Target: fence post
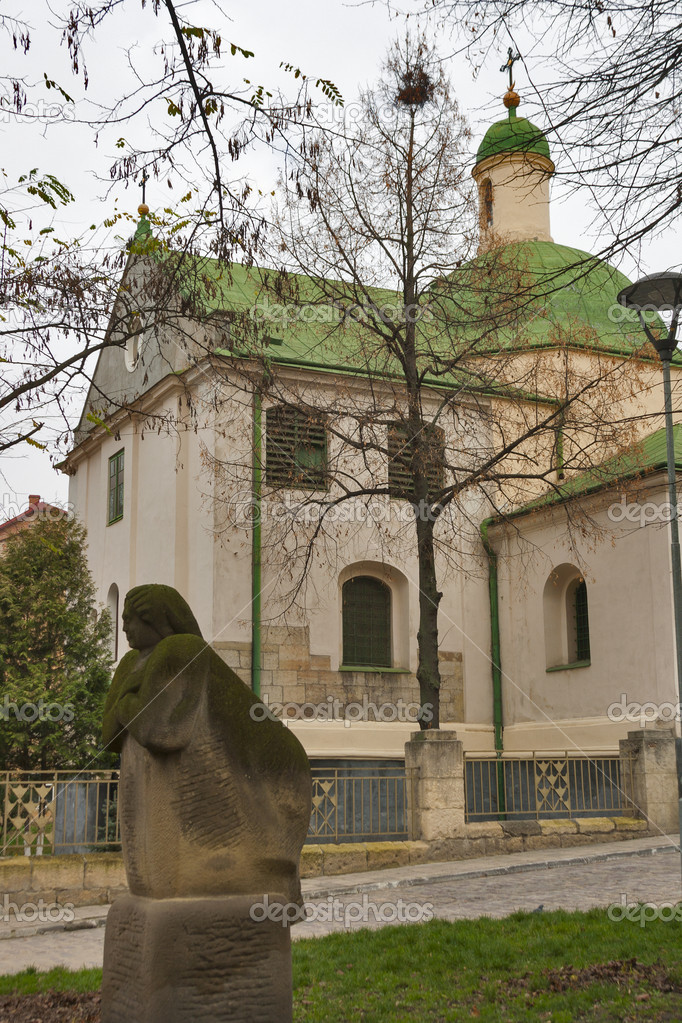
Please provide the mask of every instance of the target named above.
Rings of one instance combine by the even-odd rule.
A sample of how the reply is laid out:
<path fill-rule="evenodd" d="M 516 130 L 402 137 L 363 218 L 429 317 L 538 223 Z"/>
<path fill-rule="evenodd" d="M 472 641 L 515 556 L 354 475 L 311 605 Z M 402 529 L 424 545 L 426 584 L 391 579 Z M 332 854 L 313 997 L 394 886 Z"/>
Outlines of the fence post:
<path fill-rule="evenodd" d="M 635 811 L 642 813 L 650 823 L 650 828 L 657 828 L 664 833 L 676 833 L 679 825 L 675 744 L 674 729 L 646 729 L 629 731 L 627 738 L 619 741 L 621 764 L 621 783 L 627 798 L 634 806 Z"/>
<path fill-rule="evenodd" d="M 410 802 L 408 815 L 410 839 L 426 841 L 449 838 L 462 833 L 465 821 L 464 768 L 463 744 L 452 730 L 428 729 L 412 733 L 411 739 L 405 745 L 405 758 L 406 772 L 411 781 L 408 787 L 408 798 Z"/>

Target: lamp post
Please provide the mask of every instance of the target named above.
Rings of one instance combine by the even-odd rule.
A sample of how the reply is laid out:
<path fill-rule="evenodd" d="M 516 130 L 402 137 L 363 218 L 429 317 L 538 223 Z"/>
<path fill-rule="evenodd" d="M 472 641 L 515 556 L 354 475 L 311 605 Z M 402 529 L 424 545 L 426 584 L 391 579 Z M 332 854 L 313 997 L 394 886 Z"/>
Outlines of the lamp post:
<path fill-rule="evenodd" d="M 677 345 L 676 336 L 678 322 L 682 308 L 682 274 L 669 272 L 646 276 L 618 293 L 618 301 L 621 305 L 635 309 L 642 327 L 648 339 L 654 346 L 661 360 L 663 373 L 666 446 L 669 505 L 671 509 L 670 521 L 674 619 L 675 629 L 678 694 L 678 707 L 682 705 L 682 570 L 681 566 L 676 483 L 670 371 L 670 364 Z M 667 337 L 658 339 L 645 322 L 644 311 L 672 311 L 672 317 Z M 680 848 L 682 852 L 682 738 L 675 735 L 678 790 L 678 805 L 680 836 Z"/>

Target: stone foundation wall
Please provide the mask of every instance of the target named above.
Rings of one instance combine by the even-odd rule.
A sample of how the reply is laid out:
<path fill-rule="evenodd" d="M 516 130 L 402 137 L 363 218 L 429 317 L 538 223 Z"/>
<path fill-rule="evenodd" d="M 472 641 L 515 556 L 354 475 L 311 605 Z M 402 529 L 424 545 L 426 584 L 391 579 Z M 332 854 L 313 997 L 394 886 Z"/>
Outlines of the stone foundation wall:
<path fill-rule="evenodd" d="M 644 820 L 618 817 L 614 818 L 579 818 L 563 820 L 477 823 L 468 825 L 452 837 L 431 842 L 411 841 L 349 843 L 333 845 L 305 845 L 301 859 L 301 877 L 335 875 L 403 866 L 549 848 L 561 848 L 652 836 Z M 84 855 L 68 855 L 0 858 L 0 899 L 21 906 L 42 901 L 47 904 L 80 906 L 112 903 L 128 891 L 121 853 L 91 853 Z"/>
<path fill-rule="evenodd" d="M 309 627 L 271 626 L 263 630 L 262 646 L 261 695 L 267 703 L 326 704 L 329 697 L 340 701 L 342 707 L 351 703 L 362 703 L 364 699 L 379 706 L 400 700 L 405 704 L 419 704 L 419 686 L 415 675 L 409 672 L 382 671 L 332 671 L 330 656 L 310 654 Z M 440 715 L 443 723 L 464 721 L 464 701 L 462 656 L 460 652 L 441 651 L 439 660 L 442 679 Z M 234 642 L 216 642 L 212 645 L 225 662 L 246 681 L 250 681 L 251 661 L 251 644 Z"/>
<path fill-rule="evenodd" d="M 127 893 L 127 882 L 121 853 L 92 853 L 84 855 L 72 854 L 27 857 L 23 856 L 0 857 L 0 897 L 20 905 L 41 901 L 47 904 L 69 905 L 76 906 L 106 904 L 114 901 L 117 896 Z"/>

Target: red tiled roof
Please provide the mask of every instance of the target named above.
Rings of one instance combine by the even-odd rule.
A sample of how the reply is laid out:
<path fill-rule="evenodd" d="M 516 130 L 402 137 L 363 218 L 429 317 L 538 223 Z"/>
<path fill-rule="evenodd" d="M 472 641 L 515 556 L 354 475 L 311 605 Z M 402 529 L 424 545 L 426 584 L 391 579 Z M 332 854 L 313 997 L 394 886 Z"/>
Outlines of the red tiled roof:
<path fill-rule="evenodd" d="M 31 495 L 29 498 L 29 506 L 25 511 L 0 524 L 0 535 L 14 526 L 19 526 L 25 523 L 29 524 L 46 514 L 55 519 L 62 515 L 67 515 L 66 510 L 40 500 L 39 495 Z"/>

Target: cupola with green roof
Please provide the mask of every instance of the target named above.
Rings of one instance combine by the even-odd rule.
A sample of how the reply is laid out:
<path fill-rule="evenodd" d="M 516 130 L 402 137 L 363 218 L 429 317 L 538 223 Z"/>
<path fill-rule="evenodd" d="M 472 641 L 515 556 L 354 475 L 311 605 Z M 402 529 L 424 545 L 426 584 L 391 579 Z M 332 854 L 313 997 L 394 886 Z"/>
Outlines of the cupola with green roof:
<path fill-rule="evenodd" d="M 551 242 L 549 211 L 549 182 L 555 168 L 550 156 L 549 144 L 544 133 L 527 119 L 517 115 L 520 98 L 511 84 L 503 99 L 508 112 L 506 117 L 490 126 L 478 148 L 475 165 L 472 172 L 478 186 L 480 223 L 480 250 L 484 251 L 504 243 L 530 240 Z"/>

